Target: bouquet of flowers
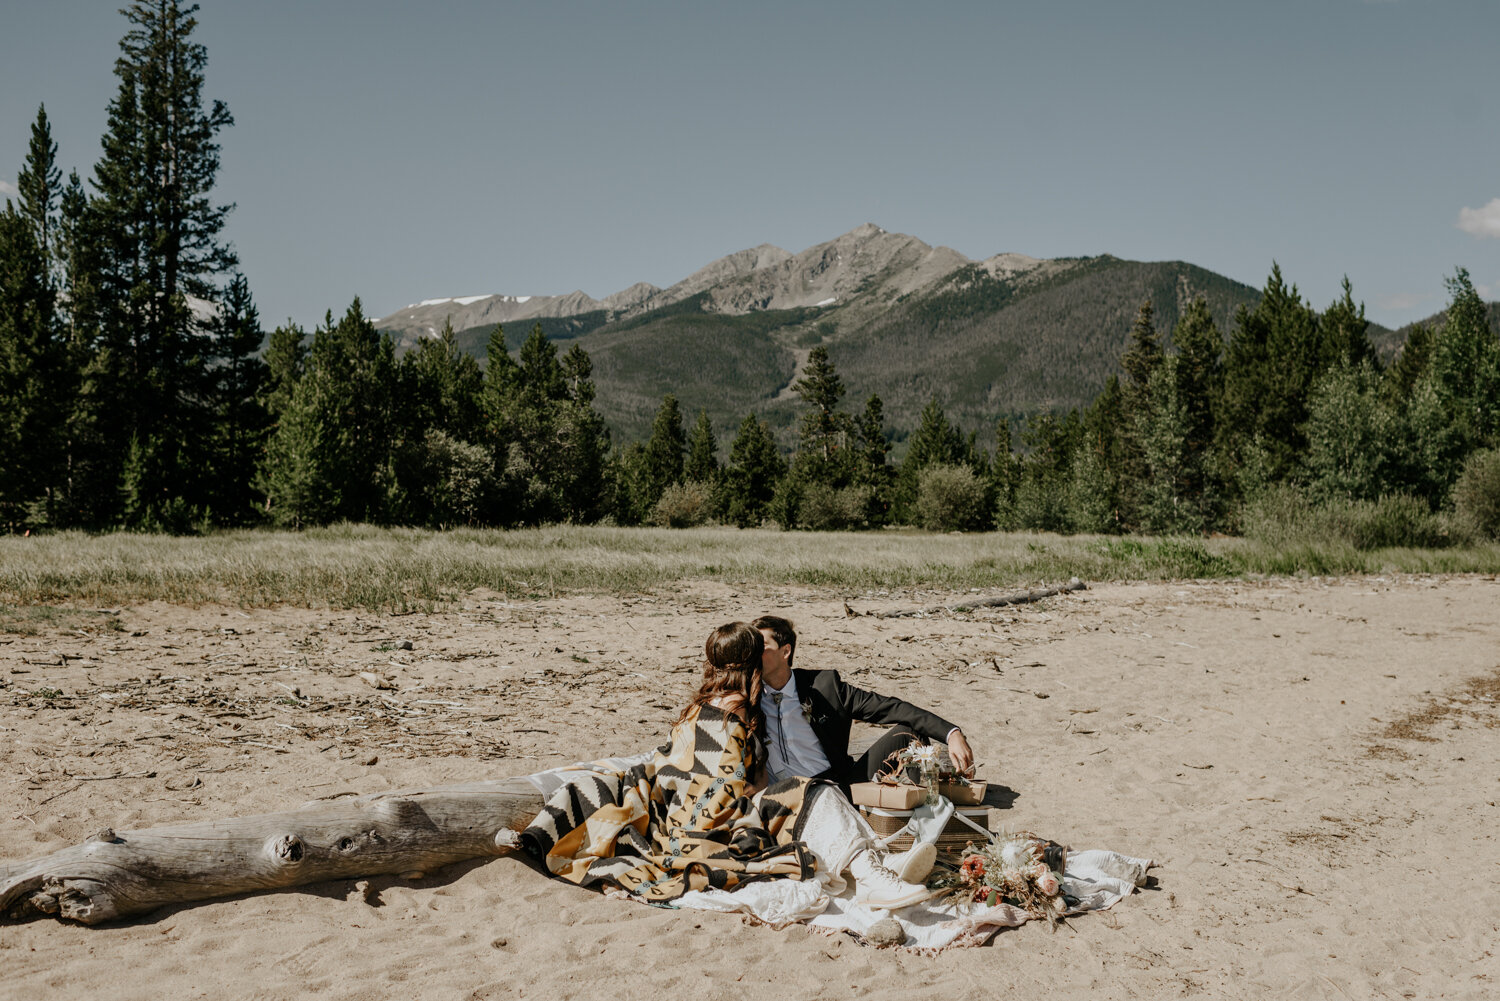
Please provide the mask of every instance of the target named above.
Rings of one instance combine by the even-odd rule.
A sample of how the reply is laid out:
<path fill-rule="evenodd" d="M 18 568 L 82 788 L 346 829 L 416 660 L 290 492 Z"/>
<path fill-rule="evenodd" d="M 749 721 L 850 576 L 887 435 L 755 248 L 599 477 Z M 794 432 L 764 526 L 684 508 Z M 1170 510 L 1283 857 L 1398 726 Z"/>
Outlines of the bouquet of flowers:
<path fill-rule="evenodd" d="M 947 890 L 950 897 L 992 906 L 1002 901 L 1021 908 L 1035 917 L 1045 917 L 1053 926 L 1067 907 L 1063 898 L 1061 870 L 1066 851 L 1062 846 L 1027 833 L 1009 834 L 1001 832 L 991 843 L 982 846 L 968 845 L 955 872 L 942 874 L 933 882 L 935 887 Z"/>

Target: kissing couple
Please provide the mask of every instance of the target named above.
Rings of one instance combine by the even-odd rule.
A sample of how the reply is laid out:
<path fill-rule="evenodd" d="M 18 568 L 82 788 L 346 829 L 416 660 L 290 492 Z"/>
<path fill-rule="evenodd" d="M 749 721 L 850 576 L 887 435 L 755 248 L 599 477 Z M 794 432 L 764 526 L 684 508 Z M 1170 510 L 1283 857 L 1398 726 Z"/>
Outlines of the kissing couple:
<path fill-rule="evenodd" d="M 581 885 L 614 885 L 650 902 L 666 903 L 694 890 L 724 889 L 766 879 L 818 880 L 830 894 L 843 894 L 852 876 L 855 902 L 873 908 L 898 909 L 931 896 L 923 882 L 932 869 L 937 848 L 929 842 L 895 855 L 882 852 L 870 827 L 848 799 L 850 783 L 872 780 L 890 756 L 915 741 L 945 741 L 955 768 L 967 775 L 973 768 L 973 752 L 959 727 L 905 701 L 860 689 L 843 681 L 836 671 L 793 668 L 797 634 L 788 619 L 767 615 L 750 622 L 732 622 L 715 629 L 705 642 L 702 681 L 678 716 L 666 745 L 621 771 L 602 767 L 580 772 L 552 794 L 522 838 L 522 845 L 546 863 L 550 872 Z M 856 760 L 848 750 L 853 721 L 889 726 L 887 732 Z"/>

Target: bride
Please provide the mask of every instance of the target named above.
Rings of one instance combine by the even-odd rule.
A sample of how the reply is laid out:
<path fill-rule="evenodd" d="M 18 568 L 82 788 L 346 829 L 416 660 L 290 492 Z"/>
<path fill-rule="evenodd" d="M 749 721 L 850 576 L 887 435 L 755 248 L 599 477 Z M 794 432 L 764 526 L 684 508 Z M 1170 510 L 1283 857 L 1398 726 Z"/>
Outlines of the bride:
<path fill-rule="evenodd" d="M 873 833 L 835 784 L 791 777 L 765 787 L 764 723 L 759 709 L 764 638 L 746 622 L 732 622 L 713 631 L 705 643 L 702 682 L 673 725 L 669 741 L 644 762 L 611 774 L 585 772 L 554 793 L 521 840 L 524 846 L 546 861 L 549 871 L 581 885 L 614 884 L 651 902 L 667 902 L 691 890 L 728 889 L 765 878 L 820 879 L 834 895 L 845 890 L 844 874 L 854 877 L 855 901 L 874 908 L 899 908 L 930 896 L 922 882 L 932 868 L 936 848 L 928 843 L 898 855 L 884 855 L 875 846 Z"/>

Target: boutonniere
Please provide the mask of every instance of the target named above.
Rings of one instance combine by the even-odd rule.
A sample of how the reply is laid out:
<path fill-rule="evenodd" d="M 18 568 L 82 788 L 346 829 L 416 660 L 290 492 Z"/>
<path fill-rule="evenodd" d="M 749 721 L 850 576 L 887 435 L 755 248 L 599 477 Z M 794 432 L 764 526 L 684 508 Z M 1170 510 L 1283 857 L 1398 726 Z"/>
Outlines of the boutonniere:
<path fill-rule="evenodd" d="M 809 699 L 801 702 L 801 710 L 804 720 L 810 725 L 822 722 L 824 718 L 813 716 L 813 702 Z"/>

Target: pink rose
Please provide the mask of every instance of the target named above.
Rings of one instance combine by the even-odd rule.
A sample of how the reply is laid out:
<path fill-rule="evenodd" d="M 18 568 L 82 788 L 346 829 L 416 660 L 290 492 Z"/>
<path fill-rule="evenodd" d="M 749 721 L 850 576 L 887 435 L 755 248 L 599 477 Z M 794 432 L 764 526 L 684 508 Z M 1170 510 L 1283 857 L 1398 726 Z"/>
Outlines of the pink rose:
<path fill-rule="evenodd" d="M 1037 879 L 1036 884 L 1037 888 L 1043 895 L 1051 897 L 1056 895 L 1060 889 L 1060 884 L 1056 875 L 1049 871 Z"/>

